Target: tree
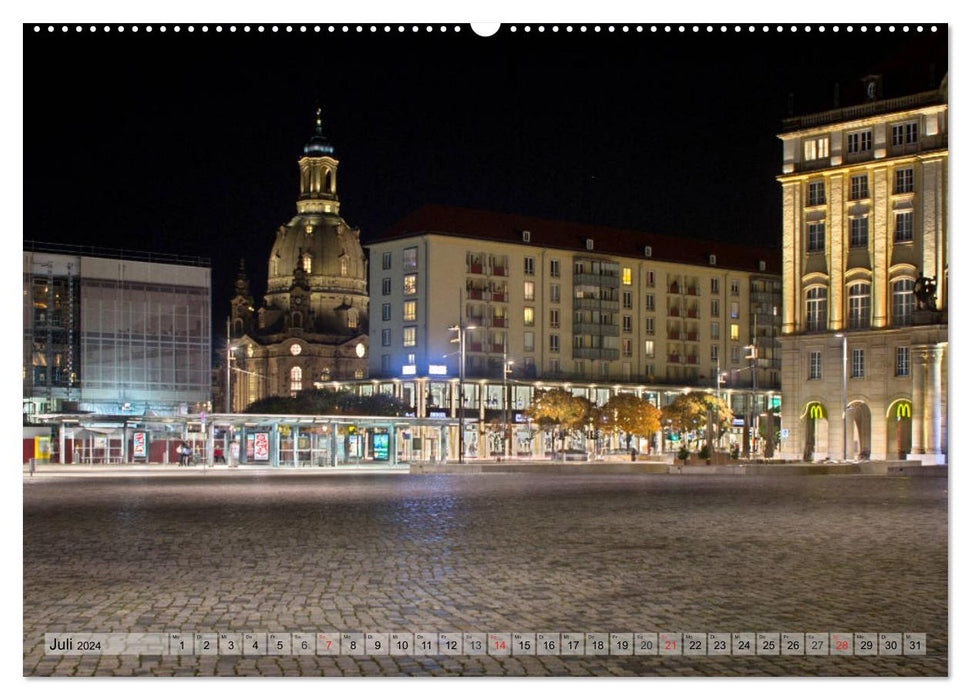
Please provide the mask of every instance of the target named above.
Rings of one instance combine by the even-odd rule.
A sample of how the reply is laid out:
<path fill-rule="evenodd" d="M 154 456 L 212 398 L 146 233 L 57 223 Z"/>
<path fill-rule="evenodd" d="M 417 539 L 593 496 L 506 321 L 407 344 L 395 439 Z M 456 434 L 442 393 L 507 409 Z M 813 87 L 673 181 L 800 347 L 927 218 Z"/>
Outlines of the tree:
<path fill-rule="evenodd" d="M 386 394 L 375 394 L 368 396 L 361 396 L 348 390 L 313 389 L 300 392 L 294 397 L 272 396 L 261 399 L 249 405 L 244 412 L 252 414 L 338 415 L 385 416 L 402 416 L 409 409 L 402 401 Z"/>
<path fill-rule="evenodd" d="M 554 428 L 554 437 L 559 437 L 561 441 L 561 450 L 566 433 L 583 428 L 590 422 L 593 410 L 593 406 L 588 399 L 574 396 L 571 392 L 562 389 L 536 390 L 531 405 L 526 412 L 529 418 L 545 428 Z"/>
<path fill-rule="evenodd" d="M 647 437 L 660 429 L 660 420 L 661 412 L 651 403 L 632 394 L 616 394 L 600 409 L 605 429 L 611 432 L 623 431 L 626 435 L 627 450 L 631 449 L 631 441 L 634 436 Z"/>
<path fill-rule="evenodd" d="M 679 396 L 662 410 L 662 415 L 665 420 L 670 420 L 674 430 L 683 433 L 695 433 L 697 442 L 702 431 L 707 429 L 708 411 L 712 410 L 712 422 L 715 429 L 715 433 L 719 436 L 729 429 L 733 415 L 725 401 L 706 392 L 694 391 Z"/>

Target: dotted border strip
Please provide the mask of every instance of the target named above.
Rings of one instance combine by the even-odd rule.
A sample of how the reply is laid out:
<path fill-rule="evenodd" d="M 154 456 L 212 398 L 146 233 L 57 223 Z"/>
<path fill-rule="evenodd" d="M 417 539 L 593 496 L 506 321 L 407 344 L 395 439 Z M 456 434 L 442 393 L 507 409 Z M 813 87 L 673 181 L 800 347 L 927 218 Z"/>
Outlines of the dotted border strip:
<path fill-rule="evenodd" d="M 34 24 L 33 33 L 69 32 L 82 33 L 86 28 L 89 33 L 154 33 L 204 33 L 280 33 L 372 33 L 432 33 L 463 32 L 476 33 L 467 25 L 291 25 L 264 24 L 193 25 L 72 25 Z M 523 32 L 580 33 L 645 33 L 737 33 L 804 32 L 830 33 L 877 32 L 911 32 L 938 31 L 938 25 L 687 25 L 513 25 L 501 25 L 499 31 L 512 33 Z"/>

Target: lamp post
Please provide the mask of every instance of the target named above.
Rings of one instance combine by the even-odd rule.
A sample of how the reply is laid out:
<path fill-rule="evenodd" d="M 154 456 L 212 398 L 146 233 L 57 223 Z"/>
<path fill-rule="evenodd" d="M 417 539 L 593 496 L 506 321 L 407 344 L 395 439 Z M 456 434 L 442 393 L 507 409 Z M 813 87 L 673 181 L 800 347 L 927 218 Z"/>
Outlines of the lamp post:
<path fill-rule="evenodd" d="M 469 330 L 473 330 L 477 328 L 476 326 L 468 326 L 464 324 L 463 317 L 461 310 L 461 290 L 460 293 L 460 312 L 458 324 L 450 327 L 449 330 L 457 332 L 457 338 L 450 341 L 459 345 L 459 416 L 460 420 L 459 433 L 459 462 L 464 464 L 464 422 L 465 412 L 464 391 L 466 356 L 466 341 L 465 332 Z"/>
<path fill-rule="evenodd" d="M 514 361 L 507 359 L 506 350 L 506 343 L 504 339 L 503 350 L 503 428 L 503 458 L 509 456 L 510 449 L 507 443 L 508 427 L 508 412 L 509 400 L 507 384 L 507 379 L 508 375 L 511 370 L 510 368 Z"/>
<path fill-rule="evenodd" d="M 227 330 L 226 367 L 226 399 L 225 401 L 226 407 L 225 413 L 231 413 L 231 364 L 232 354 L 234 347 L 231 343 L 230 326 L 230 320 L 227 316 L 226 326 Z"/>
<path fill-rule="evenodd" d="M 847 461 L 847 413 L 846 409 L 847 405 L 847 335 L 844 333 L 838 333 L 834 336 L 842 339 L 842 390 L 841 397 L 842 405 L 841 410 L 843 441 L 843 462 Z"/>

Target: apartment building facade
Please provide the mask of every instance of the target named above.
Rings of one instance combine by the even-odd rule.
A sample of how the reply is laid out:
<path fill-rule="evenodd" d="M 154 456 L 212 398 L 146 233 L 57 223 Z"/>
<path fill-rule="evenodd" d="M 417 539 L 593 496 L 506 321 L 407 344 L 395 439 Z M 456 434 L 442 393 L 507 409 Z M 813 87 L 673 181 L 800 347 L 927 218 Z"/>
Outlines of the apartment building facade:
<path fill-rule="evenodd" d="M 782 391 L 784 395 L 783 424 L 790 429 L 783 455 L 794 458 L 821 459 L 910 457 L 933 463 L 947 459 L 947 305 L 948 271 L 947 204 L 948 167 L 946 78 L 938 89 L 883 99 L 880 76 L 869 76 L 865 84 L 867 98 L 858 104 L 786 120 L 780 138 L 783 143 L 782 193 L 783 211 Z"/>

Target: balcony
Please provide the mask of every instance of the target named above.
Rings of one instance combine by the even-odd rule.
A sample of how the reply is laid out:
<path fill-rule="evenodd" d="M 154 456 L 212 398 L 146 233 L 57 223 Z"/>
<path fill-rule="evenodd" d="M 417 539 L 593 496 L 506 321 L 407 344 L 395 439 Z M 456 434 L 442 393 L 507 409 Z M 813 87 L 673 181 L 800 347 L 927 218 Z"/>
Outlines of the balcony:
<path fill-rule="evenodd" d="M 470 342 L 467 349 L 471 352 L 482 352 L 483 346 L 482 342 Z"/>
<path fill-rule="evenodd" d="M 686 318 L 699 318 L 699 310 L 696 308 L 686 310 Z"/>
<path fill-rule="evenodd" d="M 480 289 L 467 289 L 467 298 L 471 300 L 483 300 L 484 296 L 484 291 Z"/>
<path fill-rule="evenodd" d="M 669 289 L 669 293 L 672 294 L 680 294 L 680 285 L 676 283 L 670 285 Z"/>
<path fill-rule="evenodd" d="M 681 317 L 681 310 L 678 308 L 670 308 L 669 311 L 668 316 L 671 317 Z"/>
<path fill-rule="evenodd" d="M 490 292 L 489 299 L 494 302 L 498 302 L 502 303 L 506 302 L 506 293 L 499 291 L 501 292 Z"/>
<path fill-rule="evenodd" d="M 488 352 L 495 354 L 502 354 L 504 351 L 504 347 L 502 343 L 498 344 L 491 344 L 488 348 Z"/>
<path fill-rule="evenodd" d="M 667 339 L 675 341 L 681 340 L 681 333 L 678 331 L 669 331 L 667 334 Z"/>
<path fill-rule="evenodd" d="M 574 273 L 574 285 L 587 285 L 614 288 L 619 288 L 620 284 L 620 280 L 618 276 L 614 275 L 610 275 L 585 273 Z"/>
<path fill-rule="evenodd" d="M 619 336 L 619 326 L 611 324 L 587 323 L 579 323 L 575 322 L 573 325 L 573 335 L 579 335 L 588 334 L 594 336 Z"/>
<path fill-rule="evenodd" d="M 696 356 L 688 355 L 685 360 L 685 364 L 692 365 L 699 365 L 699 358 Z"/>
<path fill-rule="evenodd" d="M 698 333 L 696 332 L 688 332 L 686 335 L 686 340 L 692 342 L 697 342 L 698 340 Z"/>
<path fill-rule="evenodd" d="M 605 311 L 619 311 L 620 305 L 619 300 L 607 300 L 595 298 L 574 298 L 574 309 L 602 310 Z"/>
<path fill-rule="evenodd" d="M 680 356 L 676 354 L 668 354 L 667 358 L 668 364 L 680 364 L 681 360 Z"/>
<path fill-rule="evenodd" d="M 686 291 L 686 294 L 690 296 L 699 296 L 699 292 L 698 288 L 693 286 L 689 286 Z"/>
<path fill-rule="evenodd" d="M 615 360 L 619 359 L 619 349 L 615 348 L 581 348 L 573 347 L 573 358 L 578 359 L 611 360 Z"/>
<path fill-rule="evenodd" d="M 493 317 L 491 321 L 491 326 L 497 328 L 504 328 L 508 327 L 508 323 L 506 317 Z"/>
<path fill-rule="evenodd" d="M 480 263 L 471 263 L 467 265 L 467 272 L 473 274 L 483 274 L 483 265 Z"/>
<path fill-rule="evenodd" d="M 504 277 L 508 274 L 506 266 L 493 266 L 491 272 L 492 276 L 500 276 Z"/>

